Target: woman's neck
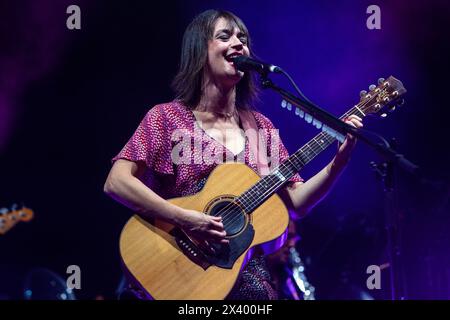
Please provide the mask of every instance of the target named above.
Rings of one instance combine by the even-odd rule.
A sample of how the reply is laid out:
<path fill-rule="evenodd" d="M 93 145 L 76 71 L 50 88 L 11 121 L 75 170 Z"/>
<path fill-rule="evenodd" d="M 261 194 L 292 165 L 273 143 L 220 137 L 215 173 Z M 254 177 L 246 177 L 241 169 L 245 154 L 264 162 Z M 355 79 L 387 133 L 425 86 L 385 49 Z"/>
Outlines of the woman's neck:
<path fill-rule="evenodd" d="M 236 99 L 236 86 L 228 87 L 219 87 L 214 83 L 210 82 L 203 87 L 203 93 L 198 106 L 196 109 L 199 111 L 204 111 L 209 112 L 220 115 L 230 115 L 236 113 L 235 99 Z"/>

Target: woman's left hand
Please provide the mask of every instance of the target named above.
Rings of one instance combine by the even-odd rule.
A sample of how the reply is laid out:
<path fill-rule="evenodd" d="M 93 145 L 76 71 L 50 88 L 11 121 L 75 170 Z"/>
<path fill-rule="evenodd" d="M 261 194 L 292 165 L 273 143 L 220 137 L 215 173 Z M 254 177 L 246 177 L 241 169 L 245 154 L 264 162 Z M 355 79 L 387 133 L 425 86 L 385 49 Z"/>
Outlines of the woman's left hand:
<path fill-rule="evenodd" d="M 348 161 L 350 157 L 351 153 L 355 146 L 357 140 L 356 137 L 352 136 L 353 135 L 348 134 L 346 138 L 342 144 L 339 147 L 337 155 L 340 159 Z M 360 128 L 363 127 L 362 119 L 359 117 L 355 115 L 351 115 L 344 120 L 347 124 L 352 126 L 356 128 Z"/>

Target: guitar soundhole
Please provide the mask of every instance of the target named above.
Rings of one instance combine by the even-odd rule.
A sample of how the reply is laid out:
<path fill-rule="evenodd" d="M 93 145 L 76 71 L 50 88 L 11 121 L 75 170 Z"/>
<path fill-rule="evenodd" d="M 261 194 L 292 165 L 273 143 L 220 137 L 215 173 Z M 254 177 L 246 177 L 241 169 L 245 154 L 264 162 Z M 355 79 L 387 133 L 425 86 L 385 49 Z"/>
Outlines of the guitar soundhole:
<path fill-rule="evenodd" d="M 222 201 L 216 204 L 215 204 L 213 208 L 211 209 L 210 214 L 214 216 L 221 216 L 224 227 L 228 237 L 232 236 L 238 233 L 243 230 L 246 224 L 246 218 L 245 214 L 238 205 L 235 204 L 230 201 Z"/>

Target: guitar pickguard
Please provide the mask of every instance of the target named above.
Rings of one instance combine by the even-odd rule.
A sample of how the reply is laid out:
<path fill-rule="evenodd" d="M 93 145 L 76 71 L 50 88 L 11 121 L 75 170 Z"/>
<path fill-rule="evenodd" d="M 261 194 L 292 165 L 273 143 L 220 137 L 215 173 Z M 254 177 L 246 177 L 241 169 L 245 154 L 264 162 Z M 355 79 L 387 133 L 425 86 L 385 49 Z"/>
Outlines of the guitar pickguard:
<path fill-rule="evenodd" d="M 219 267 L 230 269 L 232 268 L 235 262 L 241 255 L 244 251 L 248 249 L 253 240 L 255 232 L 252 225 L 248 224 L 244 231 L 237 236 L 229 239 L 230 242 L 227 244 L 214 244 L 213 246 L 216 250 L 217 254 L 213 255 L 207 256 L 208 261 L 213 264 Z"/>
<path fill-rule="evenodd" d="M 211 265 L 214 265 L 222 268 L 231 269 L 238 258 L 248 249 L 252 242 L 255 234 L 253 226 L 249 223 L 244 230 L 237 236 L 229 239 L 229 244 L 212 244 L 215 250 L 215 254 L 210 254 L 206 253 L 202 250 L 187 237 L 186 234 L 179 229 L 173 229 L 171 233 L 175 238 L 176 242 L 185 255 L 192 261 L 201 267 L 205 270 Z"/>

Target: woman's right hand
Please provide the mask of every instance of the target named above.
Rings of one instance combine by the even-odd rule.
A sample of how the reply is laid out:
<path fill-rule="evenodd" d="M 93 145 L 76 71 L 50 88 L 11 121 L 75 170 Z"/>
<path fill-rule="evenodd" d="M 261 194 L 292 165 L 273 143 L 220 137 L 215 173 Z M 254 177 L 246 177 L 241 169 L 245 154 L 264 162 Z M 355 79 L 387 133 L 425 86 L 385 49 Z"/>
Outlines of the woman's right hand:
<path fill-rule="evenodd" d="M 193 210 L 183 210 L 183 218 L 180 224 L 180 226 L 188 235 L 193 237 L 195 240 L 199 241 L 200 245 L 204 246 L 213 251 L 213 249 L 210 244 L 210 242 L 214 242 L 218 243 L 225 244 L 229 243 L 229 240 L 225 238 L 226 236 L 226 232 L 223 225 L 221 216 L 212 216 Z"/>

